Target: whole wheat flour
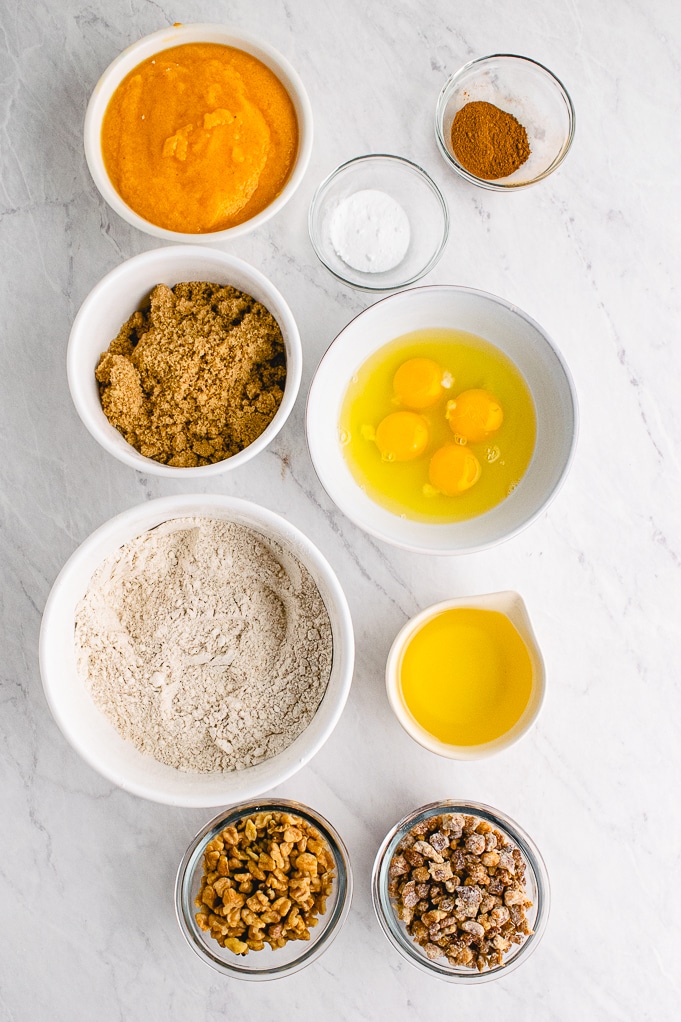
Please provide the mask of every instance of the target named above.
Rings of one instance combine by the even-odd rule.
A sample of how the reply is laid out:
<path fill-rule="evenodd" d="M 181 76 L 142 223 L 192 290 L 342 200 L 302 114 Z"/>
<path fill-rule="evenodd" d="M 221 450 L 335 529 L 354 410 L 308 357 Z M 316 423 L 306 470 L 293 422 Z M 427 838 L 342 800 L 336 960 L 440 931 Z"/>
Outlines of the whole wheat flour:
<path fill-rule="evenodd" d="M 301 563 L 281 546 L 242 526 L 207 518 L 186 518 L 169 521 L 129 542 L 101 564 L 76 612 L 75 638 L 79 672 L 97 704 L 124 737 L 157 760 L 184 771 L 240 770 L 272 757 L 288 747 L 311 721 L 328 683 L 332 659 L 332 636 L 328 614 L 314 580 Z"/>

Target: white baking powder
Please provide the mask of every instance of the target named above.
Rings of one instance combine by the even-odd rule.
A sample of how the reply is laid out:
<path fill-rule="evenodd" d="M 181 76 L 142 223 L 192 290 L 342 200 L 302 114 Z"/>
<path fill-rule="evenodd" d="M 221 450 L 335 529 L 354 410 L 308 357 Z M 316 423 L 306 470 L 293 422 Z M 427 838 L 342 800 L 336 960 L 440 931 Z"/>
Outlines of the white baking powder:
<path fill-rule="evenodd" d="M 408 249 L 410 240 L 410 224 L 404 209 L 387 193 L 374 189 L 366 189 L 358 191 L 342 200 L 335 209 L 330 219 L 329 228 L 331 242 L 337 254 L 346 264 L 359 271 L 374 273 L 390 270 L 402 261 Z"/>

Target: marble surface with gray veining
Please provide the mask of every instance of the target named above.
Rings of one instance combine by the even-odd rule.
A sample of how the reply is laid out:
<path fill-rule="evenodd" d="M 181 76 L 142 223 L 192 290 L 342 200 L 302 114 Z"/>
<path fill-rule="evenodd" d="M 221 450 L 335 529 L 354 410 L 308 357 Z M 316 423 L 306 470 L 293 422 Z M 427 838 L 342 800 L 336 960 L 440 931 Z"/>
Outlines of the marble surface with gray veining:
<path fill-rule="evenodd" d="M 434 1022 L 441 1018 L 523 1020 L 671 1020 L 681 1017 L 679 866 L 681 573 L 680 226 L 678 192 L 681 19 L 676 0 L 520 0 L 468 3 L 457 0 L 225 0 L 217 2 L 150 0 L 6 0 L 0 10 L 0 383 L 2 570 L 0 913 L 0 1020 L 27 1022 L 347 1019 Z M 299 323 L 306 361 L 296 410 L 271 448 L 240 470 L 209 482 L 208 490 L 244 496 L 283 513 L 317 543 L 336 570 L 350 602 L 357 634 L 357 668 L 347 709 L 322 752 L 277 792 L 307 802 L 331 819 L 349 845 L 356 881 L 355 902 L 344 930 L 325 956 L 297 977 L 259 986 L 224 980 L 196 958 L 184 943 L 173 914 L 172 888 L 177 865 L 192 835 L 213 813 L 144 803 L 105 782 L 72 752 L 50 716 L 38 677 L 37 642 L 42 608 L 57 571 L 79 543 L 110 516 L 145 499 L 197 488 L 137 474 L 102 451 L 77 419 L 66 384 L 65 350 L 72 319 L 93 284 L 122 260 L 157 244 L 110 212 L 89 177 L 82 150 L 82 120 L 89 95 L 103 69 L 128 43 L 175 21 L 223 21 L 258 35 L 289 57 L 309 89 L 315 116 L 315 146 L 306 179 L 289 205 L 261 229 L 224 247 L 258 266 L 282 290 Z M 317 261 L 307 238 L 306 213 L 316 183 L 340 162 L 371 151 L 402 154 L 427 168 L 444 191 L 453 220 L 448 249 L 425 283 L 458 283 L 501 294 L 547 328 L 570 364 L 581 402 L 581 437 L 572 473 L 547 514 L 508 544 L 475 556 L 435 559 L 399 551 L 363 535 L 329 501 L 314 475 L 303 436 L 304 399 L 318 359 L 341 327 L 373 299 L 339 285 Z M 388 946 L 373 915 L 368 884 L 373 856 L 384 834 L 402 814 L 427 801 L 446 796 L 471 797 L 504 809 L 531 833 L 544 854 L 552 882 L 553 910 L 544 940 L 527 964 L 498 982 L 472 989 L 450 986 L 415 971 Z M 524 595 L 548 666 L 548 696 L 539 722 L 522 742 L 496 758 L 464 764 L 440 760 L 414 744 L 393 719 L 383 688 L 384 660 L 397 629 L 417 610 L 444 597 L 509 589 Z M 514 195 L 494 195 L 456 179 L 437 152 L 432 125 L 435 99 L 447 75 L 476 55 L 519 52 L 550 66 L 565 83 L 577 107 L 577 139 L 562 169 L 536 187 Z"/>

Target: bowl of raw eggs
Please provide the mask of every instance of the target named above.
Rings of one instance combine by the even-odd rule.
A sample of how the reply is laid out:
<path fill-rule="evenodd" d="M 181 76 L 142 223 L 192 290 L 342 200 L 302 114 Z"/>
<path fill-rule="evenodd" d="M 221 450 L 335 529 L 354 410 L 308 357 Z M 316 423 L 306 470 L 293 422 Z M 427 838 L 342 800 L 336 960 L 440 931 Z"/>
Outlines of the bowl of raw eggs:
<path fill-rule="evenodd" d="M 314 467 L 327 493 L 347 516 L 370 535 L 410 550 L 441 554 L 468 553 L 490 547 L 518 533 L 542 513 L 562 484 L 572 461 L 578 430 L 576 394 L 569 370 L 547 333 L 530 317 L 502 298 L 469 288 L 445 285 L 414 288 L 388 297 L 361 313 L 342 330 L 324 355 L 313 380 L 306 412 L 307 439 Z"/>

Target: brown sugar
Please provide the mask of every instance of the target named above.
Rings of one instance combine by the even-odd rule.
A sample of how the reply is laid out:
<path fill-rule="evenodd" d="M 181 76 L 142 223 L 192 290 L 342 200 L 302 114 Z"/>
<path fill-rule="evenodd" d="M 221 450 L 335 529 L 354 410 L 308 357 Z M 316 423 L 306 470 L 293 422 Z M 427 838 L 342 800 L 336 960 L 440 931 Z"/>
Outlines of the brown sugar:
<path fill-rule="evenodd" d="M 207 282 L 184 282 L 170 288 L 160 283 L 151 291 L 149 307 L 132 315 L 101 357 L 95 373 L 104 413 L 130 444 L 144 456 L 175 467 L 205 466 L 228 458 L 250 445 L 270 423 L 282 401 L 286 375 L 285 346 L 279 325 L 265 307 L 250 296 L 231 287 Z"/>
<path fill-rule="evenodd" d="M 531 152 L 525 127 L 511 114 L 488 102 L 473 101 L 464 105 L 455 115 L 451 130 L 451 144 L 456 159 L 470 173 L 483 180 L 493 180 L 509 176 L 527 161 Z"/>

